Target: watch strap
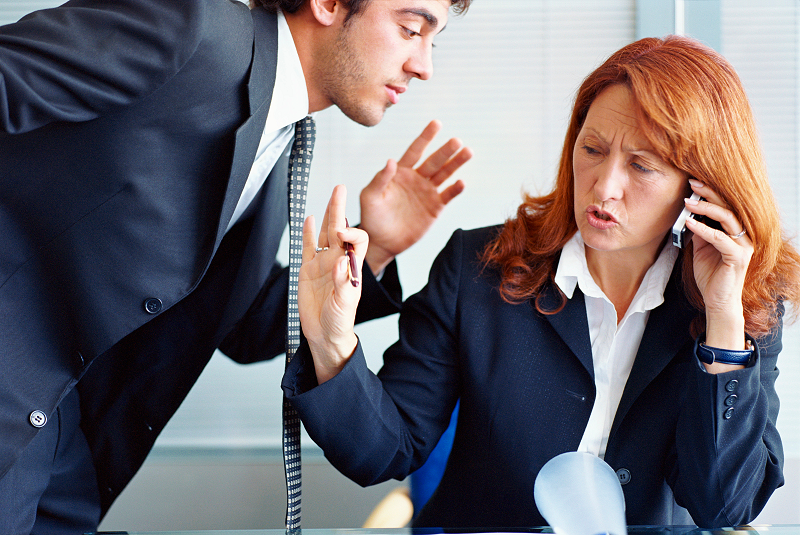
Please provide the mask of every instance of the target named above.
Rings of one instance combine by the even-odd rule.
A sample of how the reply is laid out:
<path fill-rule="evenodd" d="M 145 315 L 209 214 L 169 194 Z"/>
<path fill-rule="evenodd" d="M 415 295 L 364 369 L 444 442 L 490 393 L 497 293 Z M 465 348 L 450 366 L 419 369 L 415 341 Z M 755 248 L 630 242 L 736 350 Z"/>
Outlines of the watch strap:
<path fill-rule="evenodd" d="M 751 342 L 747 340 L 749 348 L 744 350 L 734 350 L 722 349 L 706 345 L 704 342 L 699 342 L 696 346 L 696 354 L 700 361 L 709 364 L 717 363 L 735 365 L 747 365 L 752 357 L 754 352 Z"/>

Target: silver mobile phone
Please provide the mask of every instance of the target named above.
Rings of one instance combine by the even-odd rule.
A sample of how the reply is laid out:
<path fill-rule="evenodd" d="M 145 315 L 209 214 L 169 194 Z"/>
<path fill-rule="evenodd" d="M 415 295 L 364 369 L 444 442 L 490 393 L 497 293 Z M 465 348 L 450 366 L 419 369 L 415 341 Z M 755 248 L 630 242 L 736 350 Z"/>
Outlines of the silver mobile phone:
<path fill-rule="evenodd" d="M 674 246 L 682 248 L 689 239 L 692 234 L 686 230 L 686 220 L 689 218 L 701 220 L 702 216 L 693 213 L 684 207 L 672 228 L 672 242 Z M 693 192 L 690 198 L 694 200 L 705 200 L 698 194 Z"/>

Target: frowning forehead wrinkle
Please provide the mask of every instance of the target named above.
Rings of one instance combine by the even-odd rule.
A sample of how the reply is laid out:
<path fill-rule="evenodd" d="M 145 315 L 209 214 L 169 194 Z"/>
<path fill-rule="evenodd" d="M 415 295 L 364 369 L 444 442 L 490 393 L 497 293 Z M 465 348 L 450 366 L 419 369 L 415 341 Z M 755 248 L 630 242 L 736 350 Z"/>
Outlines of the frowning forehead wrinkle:
<path fill-rule="evenodd" d="M 640 153 L 647 152 L 656 155 L 655 149 L 643 140 L 637 140 L 640 142 L 636 145 L 631 144 L 628 141 L 622 148 L 625 152 L 636 153 Z M 591 133 L 605 144 L 610 144 L 610 141 L 601 133 L 592 126 L 586 127 L 586 131 Z"/>

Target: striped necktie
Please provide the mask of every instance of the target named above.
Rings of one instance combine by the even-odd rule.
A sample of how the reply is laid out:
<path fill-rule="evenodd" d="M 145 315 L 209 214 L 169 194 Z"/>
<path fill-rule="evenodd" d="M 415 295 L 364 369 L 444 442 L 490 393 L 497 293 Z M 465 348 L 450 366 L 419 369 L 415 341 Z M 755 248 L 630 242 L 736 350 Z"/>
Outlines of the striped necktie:
<path fill-rule="evenodd" d="M 298 276 L 302 258 L 302 228 L 304 217 L 310 166 L 315 136 L 314 120 L 310 117 L 306 117 L 295 124 L 295 138 L 289 162 L 289 182 L 288 193 L 290 238 L 289 239 L 289 279 L 286 363 L 290 362 L 299 345 L 300 337 L 300 323 L 298 309 Z M 301 513 L 301 471 L 300 420 L 295 410 L 284 396 L 283 405 L 283 451 L 287 493 L 286 530 L 300 530 Z"/>

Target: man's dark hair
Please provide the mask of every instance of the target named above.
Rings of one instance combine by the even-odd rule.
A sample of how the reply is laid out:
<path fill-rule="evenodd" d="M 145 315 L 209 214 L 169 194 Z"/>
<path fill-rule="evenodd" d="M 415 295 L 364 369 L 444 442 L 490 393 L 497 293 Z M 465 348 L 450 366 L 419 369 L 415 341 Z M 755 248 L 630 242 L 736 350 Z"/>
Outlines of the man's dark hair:
<path fill-rule="evenodd" d="M 279 9 L 285 12 L 294 13 L 301 7 L 305 0 L 253 0 L 255 4 L 260 5 L 271 12 L 275 12 Z M 371 0 L 342 0 L 342 2 L 348 10 L 345 22 L 362 11 Z M 453 7 L 454 13 L 458 14 L 466 12 L 472 0 L 450 0 L 451 6 Z"/>

